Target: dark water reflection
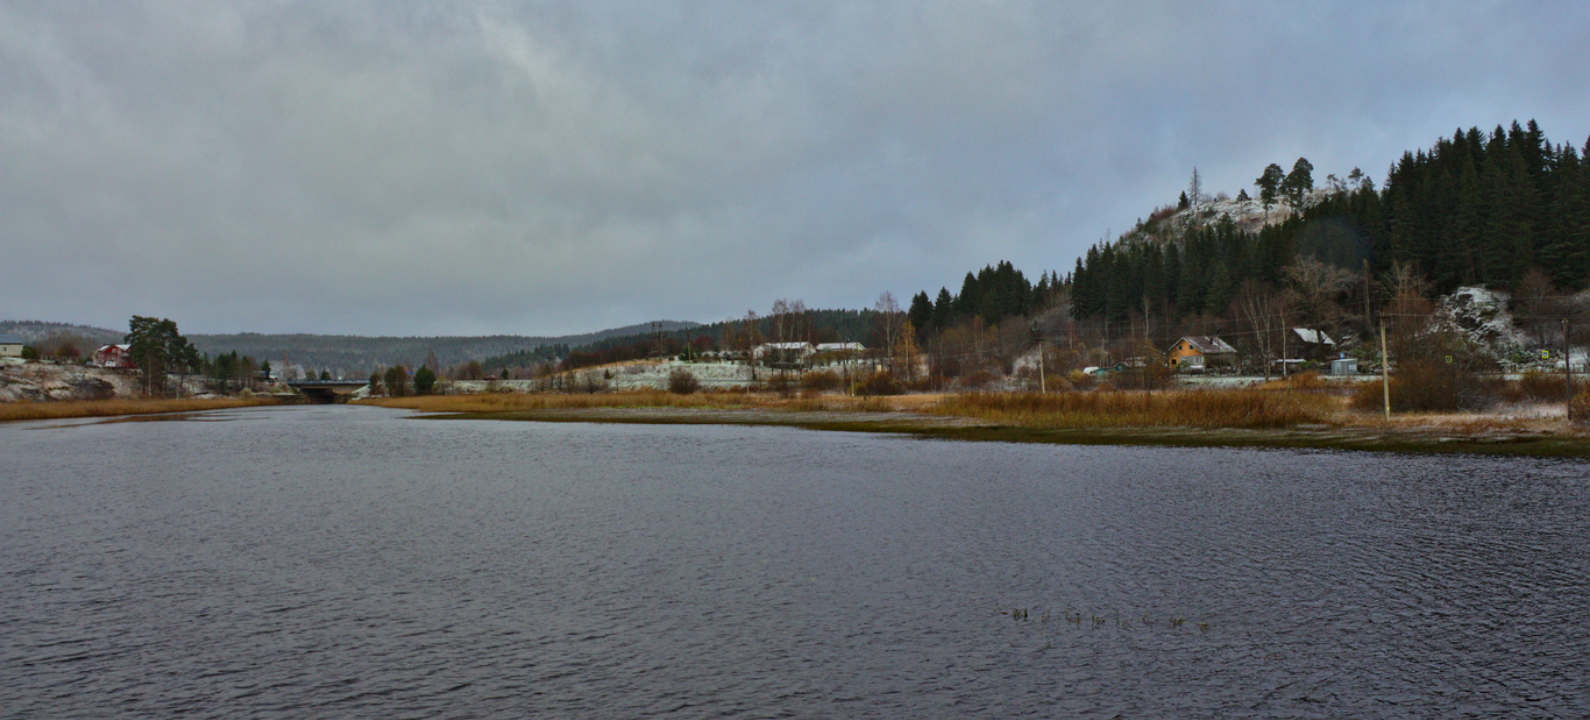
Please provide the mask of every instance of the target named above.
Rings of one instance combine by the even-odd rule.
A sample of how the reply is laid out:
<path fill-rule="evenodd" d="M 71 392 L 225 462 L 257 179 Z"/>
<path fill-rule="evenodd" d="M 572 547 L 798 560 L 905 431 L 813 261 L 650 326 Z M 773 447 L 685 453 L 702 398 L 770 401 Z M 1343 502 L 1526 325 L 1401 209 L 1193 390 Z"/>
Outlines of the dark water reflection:
<path fill-rule="evenodd" d="M 608 426 L 415 421 L 381 410 L 332 407 L 237 411 L 230 422 L 0 425 L 0 715 L 7 717 L 1072 717 L 1585 717 L 1590 704 L 1590 483 L 1586 463 L 1307 452 L 1021 446 L 938 442 L 769 428 Z"/>

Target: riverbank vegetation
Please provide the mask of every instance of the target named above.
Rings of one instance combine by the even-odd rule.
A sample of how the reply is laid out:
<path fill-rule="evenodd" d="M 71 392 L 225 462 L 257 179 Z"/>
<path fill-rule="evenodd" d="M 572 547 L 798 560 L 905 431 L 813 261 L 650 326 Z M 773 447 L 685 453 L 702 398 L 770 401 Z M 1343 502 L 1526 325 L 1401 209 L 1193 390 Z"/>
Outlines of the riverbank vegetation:
<path fill-rule="evenodd" d="M 0 403 L 0 422 L 14 421 L 123 416 L 203 411 L 279 404 L 277 400 L 269 397 L 230 397 L 232 398 L 184 399 L 131 399 Z"/>

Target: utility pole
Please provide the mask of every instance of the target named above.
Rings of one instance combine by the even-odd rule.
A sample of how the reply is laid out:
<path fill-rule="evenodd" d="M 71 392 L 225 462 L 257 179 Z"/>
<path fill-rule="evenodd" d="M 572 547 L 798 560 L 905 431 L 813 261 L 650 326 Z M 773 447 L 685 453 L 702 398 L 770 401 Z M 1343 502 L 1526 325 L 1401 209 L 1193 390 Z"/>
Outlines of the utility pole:
<path fill-rule="evenodd" d="M 1387 354 L 1387 347 L 1384 320 L 1380 322 L 1380 336 L 1383 391 L 1385 419 L 1389 424 L 1391 409 L 1389 394 L 1389 360 Z"/>
<path fill-rule="evenodd" d="M 1040 339 L 1039 348 L 1040 390 L 1040 394 L 1046 394 L 1046 375 L 1044 359 L 1044 348 Z"/>
<path fill-rule="evenodd" d="M 1571 349 L 1568 336 L 1568 318 L 1562 318 L 1561 322 L 1563 341 L 1563 351 L 1566 391 L 1569 417 L 1572 418 L 1572 403 L 1574 395 L 1573 383 L 1571 371 Z"/>

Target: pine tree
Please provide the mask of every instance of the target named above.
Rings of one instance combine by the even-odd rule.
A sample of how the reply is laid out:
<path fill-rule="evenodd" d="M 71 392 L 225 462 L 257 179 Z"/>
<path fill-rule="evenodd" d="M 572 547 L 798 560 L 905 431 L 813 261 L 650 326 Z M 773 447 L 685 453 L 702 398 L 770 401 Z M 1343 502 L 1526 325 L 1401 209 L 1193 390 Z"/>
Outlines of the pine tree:
<path fill-rule="evenodd" d="M 1287 197 L 1294 208 L 1301 209 L 1307 193 L 1313 189 L 1312 166 L 1306 158 L 1300 157 L 1295 163 L 1291 172 L 1287 174 L 1281 184 L 1283 192 Z"/>
<path fill-rule="evenodd" d="M 934 307 L 926 292 L 922 291 L 913 297 L 907 313 L 909 320 L 917 331 L 919 338 L 924 337 L 930 331 L 933 319 Z"/>
<path fill-rule="evenodd" d="M 1277 164 L 1272 163 L 1266 167 L 1261 175 L 1255 182 L 1260 191 L 1261 201 L 1266 211 L 1275 203 L 1285 177 L 1284 170 Z"/>

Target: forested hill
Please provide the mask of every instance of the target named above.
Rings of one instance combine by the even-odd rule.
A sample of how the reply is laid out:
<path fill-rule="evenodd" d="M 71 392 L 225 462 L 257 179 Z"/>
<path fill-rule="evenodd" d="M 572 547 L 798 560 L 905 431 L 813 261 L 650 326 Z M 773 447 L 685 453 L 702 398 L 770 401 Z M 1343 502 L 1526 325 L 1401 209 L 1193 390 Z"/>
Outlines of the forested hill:
<path fill-rule="evenodd" d="M 635 335 L 652 329 L 648 323 L 571 336 L 543 337 L 502 335 L 478 337 L 370 337 L 343 335 L 286 334 L 190 334 L 186 337 L 200 352 L 213 356 L 233 352 L 280 367 L 284 363 L 360 378 L 379 368 L 399 364 L 415 368 L 433 354 L 442 368 L 474 360 L 521 352 L 532 352 L 539 347 L 588 345 L 610 337 Z M 0 333 L 16 334 L 31 343 L 71 338 L 84 355 L 102 344 L 121 342 L 126 330 L 113 330 L 60 323 L 33 321 L 0 321 Z M 659 325 L 666 332 L 698 326 L 691 322 L 665 321 Z"/>
<path fill-rule="evenodd" d="M 1371 182 L 1316 191 L 1307 176 L 1308 200 L 1285 220 L 1250 233 L 1222 217 L 1164 238 L 1150 222 L 1114 242 L 1092 247 L 1069 277 L 1073 317 L 1127 321 L 1134 312 L 1176 320 L 1202 315 L 1218 319 L 1243 287 L 1285 289 L 1301 282 L 1295 272 L 1300 260 L 1312 260 L 1361 276 L 1365 262 L 1375 281 L 1397 274 L 1422 277 L 1431 293 L 1448 293 L 1458 287 L 1476 285 L 1511 292 L 1530 276 L 1547 278 L 1559 292 L 1576 292 L 1590 284 L 1590 165 L 1583 162 L 1590 143 L 1582 151 L 1569 144 L 1552 145 L 1533 120 L 1525 127 L 1460 130 L 1427 150 L 1406 152 L 1391 168 L 1383 189 L 1376 191 Z M 1334 299 L 1347 301 L 1353 286 L 1345 285 Z"/>
<path fill-rule="evenodd" d="M 412 368 L 426 363 L 433 353 L 439 367 L 444 369 L 463 363 L 549 346 L 578 346 L 617 336 L 633 335 L 650 329 L 650 324 L 630 326 L 571 336 L 545 337 L 501 335 L 473 337 L 370 337 L 297 334 L 285 335 L 268 335 L 249 333 L 221 335 L 190 335 L 189 340 L 203 353 L 213 354 L 233 352 L 276 364 L 283 361 L 315 370 L 326 369 L 352 377 L 360 377 L 380 367 L 399 364 Z M 660 324 L 666 331 L 692 327 L 696 323 L 665 321 Z"/>

